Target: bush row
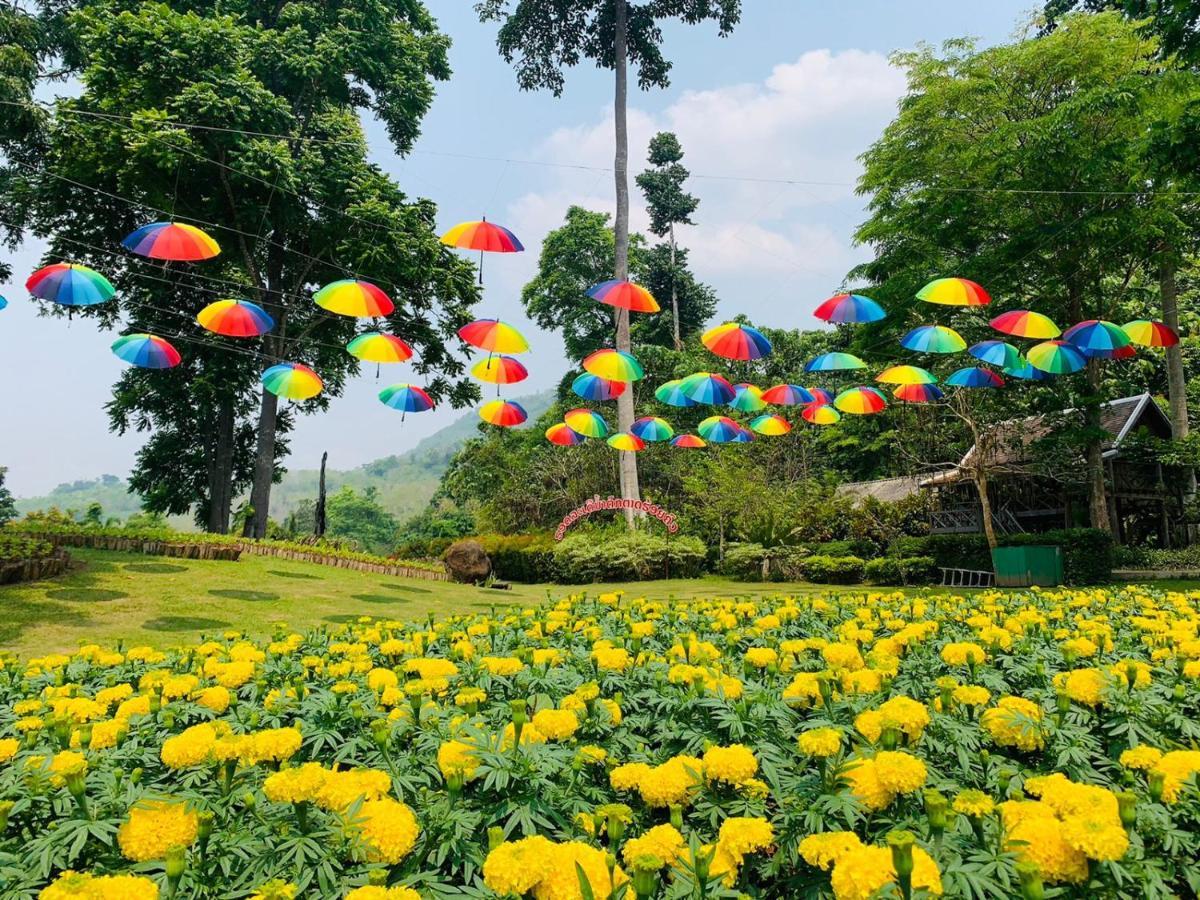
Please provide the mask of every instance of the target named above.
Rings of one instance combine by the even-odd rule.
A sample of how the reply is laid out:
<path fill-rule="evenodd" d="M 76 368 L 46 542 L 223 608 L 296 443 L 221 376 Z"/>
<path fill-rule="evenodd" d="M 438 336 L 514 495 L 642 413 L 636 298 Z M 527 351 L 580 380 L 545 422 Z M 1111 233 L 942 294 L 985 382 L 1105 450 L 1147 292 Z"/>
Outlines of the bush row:
<path fill-rule="evenodd" d="M 49 557 L 55 552 L 52 544 L 46 541 L 17 534 L 0 533 L 0 564 L 15 562 L 31 559 L 40 559 Z"/>
<path fill-rule="evenodd" d="M 617 535 L 582 533 L 566 538 L 553 549 L 556 580 L 565 583 L 579 583 L 697 577 L 704 572 L 707 550 L 700 538 L 685 536 L 663 536 L 642 532 Z"/>
<path fill-rule="evenodd" d="M 1121 547 L 1116 549 L 1114 556 L 1115 565 L 1121 568 L 1163 570 L 1200 570 L 1200 543 L 1189 547 L 1169 549 Z"/>
<path fill-rule="evenodd" d="M 1114 562 L 1114 545 L 1110 533 L 1098 529 L 1081 528 L 1057 530 L 1033 534 L 1011 534 L 1000 537 L 1000 546 L 1043 545 L 1057 546 L 1062 548 L 1065 580 L 1068 585 L 1100 584 L 1110 580 Z M 901 556 L 926 556 L 934 558 L 936 566 L 984 570 L 992 570 L 991 556 L 985 537 L 977 534 L 938 534 L 920 537 L 902 537 L 893 542 L 892 552 Z"/>

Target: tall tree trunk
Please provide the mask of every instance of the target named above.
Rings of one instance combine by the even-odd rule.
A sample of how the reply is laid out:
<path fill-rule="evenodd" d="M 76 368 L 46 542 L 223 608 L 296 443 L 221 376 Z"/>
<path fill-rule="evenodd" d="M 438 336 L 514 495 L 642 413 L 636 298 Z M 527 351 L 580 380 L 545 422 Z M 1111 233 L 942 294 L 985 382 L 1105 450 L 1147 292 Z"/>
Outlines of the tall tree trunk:
<path fill-rule="evenodd" d="M 673 221 L 669 227 L 671 282 L 671 301 L 674 348 L 677 352 L 682 349 L 677 293 L 676 274 L 676 252 L 677 248 Z"/>
<path fill-rule="evenodd" d="M 328 455 L 327 451 L 322 454 L 319 477 L 318 497 L 315 509 L 314 520 L 314 535 L 319 538 L 324 536 L 326 529 L 326 465 Z"/>
<path fill-rule="evenodd" d="M 999 546 L 995 531 L 993 517 L 993 512 L 990 499 L 988 474 L 985 466 L 979 466 L 974 474 L 974 479 L 980 501 L 982 526 L 989 548 L 993 550 Z"/>
<path fill-rule="evenodd" d="M 614 57 L 615 81 L 614 110 L 615 134 L 615 155 L 614 162 L 616 201 L 616 213 L 614 227 L 615 249 L 615 279 L 622 280 L 628 278 L 629 221 L 627 98 L 627 0 L 617 0 L 615 14 Z M 640 495 L 636 457 L 633 452 L 619 452 L 621 492 L 623 498 L 638 500 Z M 631 352 L 630 315 L 629 310 L 617 309 L 615 313 L 616 323 L 616 348 L 624 352 Z M 633 388 L 619 395 L 617 402 L 619 431 L 630 432 L 634 418 Z M 627 525 L 632 529 L 636 517 L 633 509 L 626 509 L 625 514 Z"/>
<path fill-rule="evenodd" d="M 212 533 L 224 534 L 228 532 L 232 501 L 234 430 L 235 425 L 232 398 L 222 397 L 219 402 L 215 431 L 215 441 L 210 462 L 209 503 L 207 530 Z"/>
<path fill-rule="evenodd" d="M 256 432 L 256 450 L 251 501 L 253 516 L 248 522 L 248 536 L 261 539 L 266 537 L 269 517 L 269 506 L 275 468 L 275 447 L 278 400 L 276 395 L 263 388 L 261 396 L 260 409 Z"/>
<path fill-rule="evenodd" d="M 1190 431 L 1187 405 L 1186 386 L 1182 349 L 1178 343 L 1165 349 L 1170 416 L 1173 440 L 1181 440 L 1187 437 Z M 1167 250 L 1160 260 L 1159 277 L 1163 323 L 1177 334 L 1179 329 L 1178 296 L 1176 277 L 1177 263 Z M 1195 469 L 1187 467 L 1185 474 L 1185 492 L 1190 498 L 1197 490 Z"/>
<path fill-rule="evenodd" d="M 1113 527 L 1110 515 L 1103 451 L 1103 439 L 1100 434 L 1101 424 L 1099 393 L 1100 389 L 1102 359 L 1089 359 L 1086 368 L 1087 380 L 1095 398 L 1085 406 L 1085 424 L 1095 435 L 1089 439 L 1086 449 L 1086 468 L 1090 518 L 1092 527 L 1113 533 Z"/>

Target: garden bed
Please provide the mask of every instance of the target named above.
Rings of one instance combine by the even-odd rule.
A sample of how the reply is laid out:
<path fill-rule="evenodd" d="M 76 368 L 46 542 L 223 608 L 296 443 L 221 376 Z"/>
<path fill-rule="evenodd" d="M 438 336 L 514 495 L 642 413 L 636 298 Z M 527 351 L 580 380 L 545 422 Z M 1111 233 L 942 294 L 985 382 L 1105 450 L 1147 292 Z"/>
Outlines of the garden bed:
<path fill-rule="evenodd" d="M 40 580 L 58 576 L 66 572 L 70 565 L 70 556 L 67 551 L 48 542 L 26 537 L 0 536 L 0 585 Z"/>

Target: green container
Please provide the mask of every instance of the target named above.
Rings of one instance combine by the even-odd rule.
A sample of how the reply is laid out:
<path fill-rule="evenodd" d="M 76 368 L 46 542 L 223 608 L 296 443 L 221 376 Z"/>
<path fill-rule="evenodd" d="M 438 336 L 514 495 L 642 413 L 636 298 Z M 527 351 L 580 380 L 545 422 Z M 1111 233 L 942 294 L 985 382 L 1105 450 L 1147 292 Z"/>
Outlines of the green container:
<path fill-rule="evenodd" d="M 1064 577 L 1061 547 L 1047 545 L 1020 545 L 992 549 L 992 555 L 996 585 L 1007 587 L 1026 587 L 1035 585 L 1048 587 L 1062 585 Z"/>

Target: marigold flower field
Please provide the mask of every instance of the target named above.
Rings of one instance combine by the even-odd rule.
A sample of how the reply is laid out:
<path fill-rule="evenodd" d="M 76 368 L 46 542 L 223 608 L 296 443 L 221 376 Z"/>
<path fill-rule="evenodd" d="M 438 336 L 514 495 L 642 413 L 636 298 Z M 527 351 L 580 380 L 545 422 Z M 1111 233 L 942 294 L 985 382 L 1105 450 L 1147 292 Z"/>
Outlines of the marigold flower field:
<path fill-rule="evenodd" d="M 1200 886 L 1200 596 L 1132 587 L 1121 590 L 842 595 L 657 602 L 625 594 L 579 595 L 550 605 L 411 624 L 372 620 L 256 642 L 234 631 L 164 653 L 147 647 L 82 647 L 74 654 L 3 660 L 0 681 L 0 893 L 4 898 L 331 898 L 351 900 L 517 897 L 551 900 L 652 897 L 1049 897 L 1194 896 Z"/>

